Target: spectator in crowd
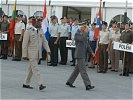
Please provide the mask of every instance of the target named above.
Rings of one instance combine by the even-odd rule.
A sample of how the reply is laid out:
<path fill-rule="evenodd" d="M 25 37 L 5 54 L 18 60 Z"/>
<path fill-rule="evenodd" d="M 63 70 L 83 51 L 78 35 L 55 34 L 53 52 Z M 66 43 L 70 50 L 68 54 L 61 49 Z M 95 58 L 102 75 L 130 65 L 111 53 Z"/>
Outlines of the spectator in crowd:
<path fill-rule="evenodd" d="M 76 33 L 79 28 L 78 23 L 79 23 L 79 19 L 77 18 L 75 18 L 75 19 L 72 26 L 71 27 L 71 38 L 73 42 L 74 40 L 74 38 Z M 74 63 L 70 66 L 75 66 L 75 60 L 76 62 L 75 55 L 75 48 L 71 48 L 72 53 L 71 51 L 72 55 L 72 61 L 70 62 Z"/>
<path fill-rule="evenodd" d="M 132 57 L 132 53 L 128 52 L 125 52 L 123 53 L 124 57 L 123 55 L 124 60 L 123 58 L 124 62 L 123 60 L 124 64 L 124 67 L 123 72 L 119 75 L 128 76 L 129 76 L 129 70 L 133 65 L 132 64 L 133 60 Z M 125 25 L 125 29 L 126 30 L 122 31 L 121 38 L 120 38 L 123 44 L 124 43 L 129 44 L 133 44 L 133 31 L 130 30 L 130 26 L 129 23 L 126 23 Z"/>
<path fill-rule="evenodd" d="M 8 47 L 9 39 L 8 41 L 9 31 L 9 27 L 8 16 L 6 15 L 3 16 L 3 21 L 2 21 L 0 29 L 2 31 L 0 33 L 3 34 L 7 34 L 7 39 L 6 40 L 2 40 L 1 43 L 2 57 L 1 55 L 0 59 L 7 59 L 8 51 Z"/>
<path fill-rule="evenodd" d="M 98 47 L 99 51 L 99 69 L 98 73 L 106 73 L 108 68 L 108 57 L 109 45 L 110 35 L 109 31 L 106 30 L 107 26 L 108 26 L 107 23 L 108 22 L 103 21 L 102 24 L 102 29 L 99 33 L 99 41 L 98 39 L 99 43 L 99 49 Z"/>
<path fill-rule="evenodd" d="M 91 25 L 91 29 L 89 31 L 89 38 L 90 46 L 93 51 L 94 53 L 95 51 L 97 42 L 95 38 L 94 40 L 94 32 L 96 25 L 96 23 L 92 23 Z M 90 64 L 89 68 L 95 68 L 95 63 L 94 59 L 92 55 L 89 55 L 90 60 Z"/>
<path fill-rule="evenodd" d="M 68 18 L 64 17 L 62 18 L 61 19 L 61 25 L 59 27 L 60 41 L 60 50 L 61 62 L 60 60 L 59 64 L 64 65 L 68 64 L 67 63 L 68 53 L 68 48 L 66 46 L 66 40 L 70 39 L 70 34 L 71 36 L 70 29 L 70 25 L 68 25 L 67 20 L 67 19 Z"/>
<path fill-rule="evenodd" d="M 51 18 L 51 22 L 49 28 L 50 33 L 50 37 L 49 44 L 51 52 L 51 57 L 50 55 L 51 59 L 51 64 L 48 65 L 50 66 L 57 66 L 58 62 L 58 52 L 59 38 L 59 32 L 58 34 L 59 28 L 59 24 L 57 22 L 57 17 L 56 16 L 52 16 Z"/>
<path fill-rule="evenodd" d="M 22 20 L 23 16 L 24 15 L 19 15 L 21 14 L 17 15 L 17 18 L 15 26 L 14 40 L 15 50 L 15 54 L 13 60 L 14 61 L 21 61 L 22 53 L 22 42 L 25 29 L 25 25 Z"/>
<path fill-rule="evenodd" d="M 111 34 L 110 44 L 109 42 L 110 48 L 109 46 L 110 50 L 111 62 L 111 69 L 112 67 L 111 71 L 119 72 L 118 71 L 119 66 L 120 52 L 117 50 L 113 49 L 114 42 L 119 42 L 120 40 L 121 32 L 120 34 L 120 29 L 118 25 L 116 25 L 110 34 Z M 113 32 L 113 30 L 114 30 L 114 31 Z"/>

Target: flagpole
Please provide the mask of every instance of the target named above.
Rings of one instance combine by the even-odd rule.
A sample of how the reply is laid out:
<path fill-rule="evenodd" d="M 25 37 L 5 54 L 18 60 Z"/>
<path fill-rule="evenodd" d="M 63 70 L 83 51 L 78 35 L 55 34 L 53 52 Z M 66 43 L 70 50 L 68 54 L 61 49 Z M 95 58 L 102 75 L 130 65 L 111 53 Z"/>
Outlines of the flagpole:
<path fill-rule="evenodd" d="M 125 52 L 124 50 L 123 59 L 122 70 L 122 77 L 124 75 L 124 71 L 125 63 Z"/>
<path fill-rule="evenodd" d="M 2 0 L 1 0 L 0 9 L 0 17 L 2 17 Z"/>

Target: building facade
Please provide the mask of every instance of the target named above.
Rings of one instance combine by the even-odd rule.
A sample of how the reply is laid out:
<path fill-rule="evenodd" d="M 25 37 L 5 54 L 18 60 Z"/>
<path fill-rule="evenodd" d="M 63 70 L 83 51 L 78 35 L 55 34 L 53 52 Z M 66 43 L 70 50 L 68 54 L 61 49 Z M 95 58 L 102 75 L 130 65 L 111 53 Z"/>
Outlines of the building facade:
<path fill-rule="evenodd" d="M 61 1 L 48 1 L 46 2 L 47 6 L 47 15 L 49 19 L 51 15 L 55 15 L 59 18 L 63 17 L 65 16 L 69 18 L 70 17 L 78 18 L 83 19 L 89 19 L 91 24 L 94 20 L 96 17 L 96 13 L 97 15 L 100 4 L 99 2 L 79 1 L 63 1 L 59 0 Z M 124 16 L 123 18 L 124 12 L 127 12 L 128 21 L 129 21 L 133 22 L 133 8 L 132 3 L 128 3 L 127 6 L 127 10 L 126 7 L 126 3 L 109 2 L 106 2 L 102 3 L 102 8 L 103 20 L 108 22 L 109 24 L 111 20 L 116 20 L 121 23 L 122 22 L 124 21 Z M 41 1 L 35 0 L 37 1 L 18 1 L 17 4 L 17 10 L 28 18 L 30 16 L 36 15 L 41 16 L 43 12 L 44 2 L 45 1 Z M 14 2 L 12 1 L 11 1 L 7 3 L 9 4 L 5 4 L 3 1 L 2 8 L 3 12 L 6 14 L 11 16 L 12 15 L 13 7 Z"/>

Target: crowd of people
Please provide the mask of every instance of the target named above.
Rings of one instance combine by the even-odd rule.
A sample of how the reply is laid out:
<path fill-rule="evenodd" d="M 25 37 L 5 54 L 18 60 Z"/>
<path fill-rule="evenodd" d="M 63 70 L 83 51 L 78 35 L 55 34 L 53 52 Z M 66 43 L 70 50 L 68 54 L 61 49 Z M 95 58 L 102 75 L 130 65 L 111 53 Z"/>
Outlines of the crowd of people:
<path fill-rule="evenodd" d="M 32 74 L 35 74 L 36 77 L 39 85 L 39 89 L 41 90 L 47 87 L 43 85 L 43 84 L 38 71 L 37 66 L 37 65 L 41 63 L 42 53 L 42 49 L 41 49 L 43 45 L 45 49 L 50 56 L 50 61 L 48 65 L 51 66 L 58 66 L 58 64 L 62 65 L 66 65 L 68 61 L 68 49 L 72 50 L 71 54 L 72 58 L 72 65 L 70 66 L 75 66 L 75 68 L 69 79 L 67 80 L 66 85 L 68 85 L 71 87 L 76 87 L 73 84 L 75 80 L 79 73 L 80 73 L 84 81 L 85 87 L 86 85 L 86 90 L 93 89 L 94 87 L 95 86 L 91 86 L 91 83 L 85 69 L 84 64 L 85 66 L 85 61 L 89 62 L 87 66 L 90 68 L 95 68 L 96 65 L 98 65 L 98 73 L 107 73 L 108 69 L 109 69 L 108 64 L 108 60 L 110 60 L 111 66 L 111 71 L 118 72 L 120 67 L 119 62 L 120 59 L 123 60 L 123 52 L 118 51 L 113 49 L 114 42 L 120 42 L 129 44 L 133 44 L 133 24 L 131 23 L 125 23 L 125 27 L 123 31 L 120 28 L 120 24 L 119 24 L 115 21 L 111 22 L 111 27 L 109 27 L 108 23 L 104 21 L 102 21 L 102 29 L 99 33 L 98 39 L 94 37 L 95 32 L 96 24 L 95 22 L 91 24 L 88 26 L 86 22 L 87 21 L 81 21 L 80 19 L 76 18 L 75 19 L 71 18 L 70 21 L 65 17 L 60 18 L 61 24 L 58 23 L 58 18 L 54 15 L 50 17 L 49 29 L 50 37 L 48 41 L 46 39 L 43 35 L 43 31 L 41 27 L 41 23 L 42 19 L 40 18 L 36 18 L 33 16 L 28 18 L 28 22 L 26 25 L 23 21 L 23 15 L 18 14 L 16 18 L 15 25 L 13 41 L 14 39 L 14 46 L 11 46 L 9 41 L 10 31 L 9 27 L 10 25 L 10 18 L 6 15 L 4 15 L 0 23 L 0 34 L 7 34 L 8 37 L 7 40 L 0 40 L 0 52 L 1 56 L 0 59 L 7 59 L 8 55 L 13 57 L 12 61 L 21 61 L 22 58 L 25 59 L 29 60 L 30 63 L 27 76 L 26 77 L 23 86 L 25 88 L 32 88 L 29 84 Z M 133 53 L 128 52 L 124 52 L 124 68 L 121 75 L 124 76 L 129 76 L 129 73 L 133 73 Z M 76 47 L 77 48 L 67 48 L 66 45 L 66 40 L 70 40 L 75 41 Z M 99 61 L 95 61 L 94 56 L 95 58 L 95 51 L 98 50 L 99 56 Z M 60 56 L 61 60 L 59 62 L 58 60 L 59 56 L 58 52 L 60 51 Z"/>

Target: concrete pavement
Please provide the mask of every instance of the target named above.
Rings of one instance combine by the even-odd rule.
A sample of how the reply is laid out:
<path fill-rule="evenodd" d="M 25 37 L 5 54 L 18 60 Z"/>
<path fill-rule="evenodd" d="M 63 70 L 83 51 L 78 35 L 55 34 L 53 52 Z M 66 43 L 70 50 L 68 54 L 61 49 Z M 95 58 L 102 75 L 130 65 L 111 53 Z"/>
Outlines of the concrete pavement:
<path fill-rule="evenodd" d="M 33 90 L 27 89 L 22 88 L 23 81 L 25 77 L 28 65 L 28 61 L 21 61 L 19 62 L 11 61 L 11 58 L 8 58 L 8 60 L 0 60 L 1 66 L 1 99 L 30 99 L 34 100 L 47 99 L 58 99 L 56 100 L 63 99 L 102 99 L 100 100 L 107 99 L 128 99 L 132 100 L 133 98 L 133 79 L 131 74 L 129 77 L 120 77 L 119 75 L 120 71 L 118 72 L 112 72 L 109 70 L 107 74 L 98 73 L 97 74 L 96 69 L 87 69 L 88 74 L 92 83 L 95 87 L 93 90 L 87 91 L 86 90 L 80 75 L 78 77 L 74 84 L 75 86 L 76 84 L 76 88 L 71 88 L 65 85 L 65 84 L 73 69 L 73 68 L 68 61 L 68 65 L 60 65 L 56 67 L 48 66 L 46 65 L 46 61 L 42 61 L 42 65 L 39 65 L 39 70 L 44 81 L 44 83 L 47 87 L 44 91 L 39 91 L 36 80 L 33 77 L 31 81 L 31 86 L 35 87 L 34 88 Z"/>

